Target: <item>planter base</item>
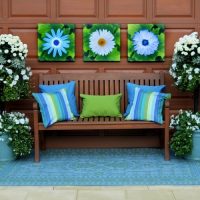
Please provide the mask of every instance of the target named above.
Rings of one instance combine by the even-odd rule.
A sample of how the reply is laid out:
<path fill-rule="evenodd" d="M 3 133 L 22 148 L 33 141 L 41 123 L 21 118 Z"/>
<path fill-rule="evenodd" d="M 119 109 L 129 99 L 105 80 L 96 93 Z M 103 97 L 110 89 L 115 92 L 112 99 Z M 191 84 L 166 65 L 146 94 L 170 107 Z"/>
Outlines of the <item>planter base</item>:
<path fill-rule="evenodd" d="M 0 161 L 11 161 L 16 159 L 14 155 L 11 147 L 10 146 L 9 147 L 7 143 L 8 137 L 5 135 L 1 136 L 0 137 Z"/>
<path fill-rule="evenodd" d="M 193 147 L 192 151 L 189 155 L 185 156 L 186 159 L 193 160 L 200 160 L 200 130 L 196 131 L 194 131 L 193 134 Z"/>

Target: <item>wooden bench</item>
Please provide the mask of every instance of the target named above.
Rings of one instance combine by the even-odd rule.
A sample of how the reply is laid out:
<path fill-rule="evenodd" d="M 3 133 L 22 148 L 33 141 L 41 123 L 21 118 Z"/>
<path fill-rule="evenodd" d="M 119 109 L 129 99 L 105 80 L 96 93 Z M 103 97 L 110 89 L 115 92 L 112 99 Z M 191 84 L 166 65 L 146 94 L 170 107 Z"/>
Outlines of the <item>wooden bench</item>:
<path fill-rule="evenodd" d="M 80 93 L 96 95 L 109 95 L 118 93 L 122 93 L 121 108 L 122 113 L 125 111 L 127 103 L 127 99 L 126 82 L 132 82 L 137 84 L 148 85 L 160 85 L 164 84 L 164 73 L 83 73 L 85 74 L 77 73 L 69 73 L 67 74 L 41 74 L 39 77 L 39 83 L 48 85 L 55 84 L 59 84 L 68 82 L 72 80 L 76 81 L 76 93 L 78 109 L 80 112 L 82 104 L 80 97 Z M 78 118 L 77 120 L 73 121 L 58 122 L 48 128 L 44 128 L 43 123 L 39 121 L 39 114 L 38 105 L 35 101 L 33 105 L 34 113 L 34 128 L 35 150 L 35 161 L 39 162 L 40 157 L 39 153 L 40 149 L 39 144 L 40 131 L 45 132 L 43 131 L 74 130 L 111 130 L 140 129 L 163 129 L 164 135 L 164 156 L 165 160 L 170 160 L 169 149 L 169 103 L 170 102 L 166 101 L 164 111 L 164 123 L 161 125 L 153 122 L 141 121 L 126 121 L 120 118 L 106 117 L 96 117 L 85 119 Z"/>

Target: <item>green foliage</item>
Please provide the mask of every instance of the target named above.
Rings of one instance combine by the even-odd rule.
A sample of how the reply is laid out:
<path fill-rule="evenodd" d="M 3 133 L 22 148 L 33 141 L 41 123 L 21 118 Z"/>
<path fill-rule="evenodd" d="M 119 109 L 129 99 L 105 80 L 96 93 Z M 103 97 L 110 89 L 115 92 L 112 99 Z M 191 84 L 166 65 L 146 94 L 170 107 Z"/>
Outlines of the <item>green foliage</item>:
<path fill-rule="evenodd" d="M 30 94 L 29 82 L 27 81 L 19 80 L 15 86 L 15 88 L 11 87 L 13 86 L 8 85 L 4 85 L 3 88 L 3 92 L 1 98 L 1 100 L 5 102 L 17 100 L 21 98 L 25 98 L 29 96 Z M 7 78 L 7 81 L 9 81 L 8 79 L 10 78 Z"/>
<path fill-rule="evenodd" d="M 117 24 L 85 24 L 83 28 L 83 53 L 84 61 L 120 61 L 120 26 Z M 115 46 L 111 52 L 107 55 L 101 56 L 103 55 L 99 55 L 92 51 L 92 50 L 89 45 L 90 41 L 90 37 L 93 32 L 97 31 L 100 30 L 106 30 L 108 31 L 114 36 Z"/>
<path fill-rule="evenodd" d="M 181 129 L 176 131 L 171 139 L 170 144 L 171 149 L 173 150 L 176 156 L 184 156 L 188 154 L 192 151 L 192 132 L 191 130 Z"/>
<path fill-rule="evenodd" d="M 31 128 L 30 129 L 29 121 L 27 117 L 25 117 L 25 114 L 17 112 L 12 112 L 10 113 L 4 113 L 1 115 L 0 116 L 0 133 L 8 135 L 8 139 L 9 139 L 8 143 L 12 148 L 13 152 L 17 158 L 29 155 L 31 152 L 32 147 L 33 143 L 33 139 L 30 132 Z"/>
<path fill-rule="evenodd" d="M 38 24 L 38 56 L 40 61 L 74 61 L 75 59 L 75 25 L 73 24 Z M 62 36 L 63 36 L 67 35 L 70 42 L 69 45 L 70 45 L 69 48 L 66 49 L 66 53 L 63 53 L 60 57 L 59 54 L 57 54 L 54 58 L 52 53 L 48 54 L 48 50 L 43 50 L 43 44 L 45 43 L 44 38 L 46 37 L 46 33 L 51 34 L 49 35 L 53 34 L 51 32 L 52 28 L 56 33 L 59 28 L 63 32 Z"/>
<path fill-rule="evenodd" d="M 129 24 L 128 27 L 128 61 L 132 62 L 135 61 L 164 61 L 165 55 L 165 40 L 164 25 L 160 24 Z M 146 30 L 150 31 L 155 34 L 158 38 L 159 42 L 159 45 L 157 51 L 156 50 L 154 54 L 148 55 L 147 56 L 138 54 L 134 49 L 133 40 L 133 36 L 141 30 Z"/>
<path fill-rule="evenodd" d="M 174 152 L 176 156 L 182 156 L 186 155 L 191 152 L 192 148 L 192 135 L 193 131 L 198 130 L 200 129 L 200 113 L 198 112 L 194 114 L 192 111 L 184 111 L 180 110 L 178 115 L 176 116 L 172 115 L 171 118 L 170 124 L 170 128 L 175 129 L 176 129 L 176 131 L 173 135 L 170 142 L 170 146 L 171 148 Z"/>

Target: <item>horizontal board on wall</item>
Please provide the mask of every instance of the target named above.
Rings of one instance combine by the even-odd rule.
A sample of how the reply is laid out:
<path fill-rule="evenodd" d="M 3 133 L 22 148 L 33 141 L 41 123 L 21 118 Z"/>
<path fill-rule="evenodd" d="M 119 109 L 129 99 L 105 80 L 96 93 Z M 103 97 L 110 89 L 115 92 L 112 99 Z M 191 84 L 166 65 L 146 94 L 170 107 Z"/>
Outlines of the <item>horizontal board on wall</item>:
<path fill-rule="evenodd" d="M 136 22 L 148 23 L 152 21 L 154 22 L 175 23 L 195 23 L 199 22 L 199 7 L 200 3 L 199 0 L 127 0 L 80 0 L 11 0 L 0 0 L 0 22 L 4 23 L 11 22 L 15 22 L 16 18 L 19 22 L 23 23 L 25 22 L 32 23 L 44 21 L 52 22 L 66 20 L 64 21 L 73 22 L 83 23 L 92 22 L 97 22 L 101 19 L 101 22 L 109 22 L 132 23 L 130 22 L 138 23 Z M 1 22 L 1 18 L 4 14 L 4 18 Z"/>

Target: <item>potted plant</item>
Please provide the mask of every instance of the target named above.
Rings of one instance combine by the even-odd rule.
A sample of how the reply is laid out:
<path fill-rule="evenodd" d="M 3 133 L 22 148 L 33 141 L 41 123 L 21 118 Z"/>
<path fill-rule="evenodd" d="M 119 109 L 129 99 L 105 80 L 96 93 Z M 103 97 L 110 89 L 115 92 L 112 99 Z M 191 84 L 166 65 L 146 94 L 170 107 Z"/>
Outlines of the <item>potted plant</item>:
<path fill-rule="evenodd" d="M 0 113 L 2 113 L 4 109 L 4 102 L 6 102 L 21 99 L 19 98 L 27 97 L 29 94 L 29 81 L 30 77 L 32 74 L 30 67 L 26 67 L 25 63 L 25 59 L 27 56 L 28 51 L 27 46 L 26 44 L 22 43 L 22 42 L 18 36 L 14 36 L 10 34 L 1 34 L 0 37 Z"/>
<path fill-rule="evenodd" d="M 200 158 L 200 147 L 197 142 L 200 142 L 200 134 L 197 134 L 196 135 L 195 131 L 199 131 L 200 127 L 200 113 L 198 112 L 194 114 L 192 111 L 184 111 L 180 110 L 178 115 L 174 116 L 173 114 L 171 117 L 170 124 L 170 128 L 175 129 L 175 132 L 172 137 L 170 143 L 171 148 L 174 152 L 176 156 L 190 156 L 187 158 L 192 158 L 196 159 Z M 193 141 L 193 136 L 195 133 L 196 137 Z"/>
<path fill-rule="evenodd" d="M 192 34 L 181 37 L 177 43 L 176 41 L 173 57 L 173 61 L 169 71 L 170 75 L 173 77 L 175 84 L 180 90 L 185 91 L 193 92 L 194 102 L 194 115 L 190 111 L 186 111 L 188 116 L 186 118 L 189 124 L 194 119 L 188 117 L 198 116 L 199 106 L 199 96 L 200 90 L 199 92 L 200 80 L 200 40 L 197 32 L 193 32 Z M 196 152 L 196 145 L 200 147 L 199 132 L 200 127 L 191 129 L 191 125 L 185 123 L 184 127 L 178 125 L 178 129 L 172 138 L 171 146 L 174 151 L 176 145 L 177 145 L 181 142 L 185 141 L 187 145 L 184 147 L 182 147 L 183 152 L 175 153 L 178 155 L 186 154 L 190 152 L 190 148 L 195 151 L 190 154 L 192 155 Z M 199 155 L 190 156 L 190 158 L 200 159 L 200 148 L 197 151 Z M 178 117 L 182 122 L 182 117 L 186 117 L 184 113 L 179 113 Z M 191 147 L 193 143 L 193 148 Z M 171 118 L 174 120 L 174 117 Z M 173 125 L 173 120 L 172 123 Z"/>
<path fill-rule="evenodd" d="M 18 112 L 14 112 L 6 113 L 8 112 L 3 112 L 0 116 L 0 144 L 1 142 L 0 149 L 1 147 L 0 156 L 0 161 L 7 160 L 12 160 L 15 158 L 17 158 L 29 155 L 31 152 L 33 141 L 33 139 L 30 132 L 31 128 L 29 124 L 29 121 L 25 114 Z"/>
<path fill-rule="evenodd" d="M 174 52 L 173 58 L 173 62 L 170 68 L 169 72 L 172 77 L 173 77 L 175 84 L 180 90 L 185 91 L 193 92 L 194 94 L 194 112 L 198 112 L 199 96 L 200 74 L 200 39 L 198 38 L 198 34 L 199 33 L 195 32 L 193 33 L 180 38 L 178 42 L 176 42 Z"/>

